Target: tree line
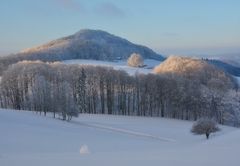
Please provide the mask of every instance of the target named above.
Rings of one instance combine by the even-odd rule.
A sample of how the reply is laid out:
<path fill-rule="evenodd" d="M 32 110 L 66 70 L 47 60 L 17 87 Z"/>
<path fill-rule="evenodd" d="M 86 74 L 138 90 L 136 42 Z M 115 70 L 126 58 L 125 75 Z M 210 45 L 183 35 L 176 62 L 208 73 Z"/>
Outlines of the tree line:
<path fill-rule="evenodd" d="M 61 115 L 63 120 L 71 120 L 72 116 L 76 116 L 80 113 L 101 114 L 129 115 L 142 116 L 154 116 L 188 120 L 196 120 L 201 117 L 214 117 L 219 123 L 224 124 L 239 125 L 239 92 L 232 89 L 217 88 L 224 83 L 220 82 L 215 82 L 210 86 L 203 85 L 196 81 L 174 75 L 166 74 L 157 75 L 155 74 L 137 74 L 133 76 L 128 75 L 125 71 L 118 70 L 108 67 L 104 67 L 81 65 L 68 65 L 57 62 L 51 63 L 46 63 L 39 61 L 24 61 L 10 66 L 2 75 L 0 87 L 0 102 L 2 108 L 8 108 L 20 110 L 28 110 L 35 111 L 42 114 L 52 113 L 54 117 Z"/>

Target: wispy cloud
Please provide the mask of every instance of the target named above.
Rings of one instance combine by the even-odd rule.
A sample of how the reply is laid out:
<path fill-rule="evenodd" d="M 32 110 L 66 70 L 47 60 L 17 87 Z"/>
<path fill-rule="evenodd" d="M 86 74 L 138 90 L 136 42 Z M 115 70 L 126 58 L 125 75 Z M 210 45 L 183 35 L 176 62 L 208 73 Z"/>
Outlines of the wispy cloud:
<path fill-rule="evenodd" d="M 75 0 L 53 0 L 57 5 L 65 9 L 73 11 L 81 12 L 85 12 L 85 8 L 84 5 L 79 2 Z"/>
<path fill-rule="evenodd" d="M 92 15 L 92 14 L 96 16 L 96 15 L 99 16 L 106 18 L 121 18 L 126 16 L 126 14 L 124 10 L 115 4 L 111 2 L 104 2 L 94 3 L 90 5 L 87 2 L 75 0 L 50 0 L 55 3 L 53 4 L 59 8 L 70 11 L 78 12 L 83 13 L 88 15 Z"/>
<path fill-rule="evenodd" d="M 110 2 L 103 2 L 105 3 L 100 3 L 95 6 L 95 13 L 98 13 L 96 14 L 101 15 L 109 17 L 124 17 L 125 15 L 125 14 L 124 10 L 120 8 L 114 4 Z"/>

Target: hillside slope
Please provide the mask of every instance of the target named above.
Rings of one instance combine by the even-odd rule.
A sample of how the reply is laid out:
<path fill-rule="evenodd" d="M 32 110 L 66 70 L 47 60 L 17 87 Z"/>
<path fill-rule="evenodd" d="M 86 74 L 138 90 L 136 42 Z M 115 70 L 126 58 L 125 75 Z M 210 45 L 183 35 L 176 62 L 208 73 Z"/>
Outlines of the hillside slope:
<path fill-rule="evenodd" d="M 163 63 L 154 68 L 154 73 L 159 74 L 171 74 L 180 76 L 189 79 L 194 82 L 198 82 L 201 84 L 209 86 L 214 86 L 219 85 L 219 88 L 233 88 L 238 85 L 237 84 L 237 83 L 232 76 L 214 65 L 210 64 L 207 62 L 203 60 L 195 59 L 187 57 L 170 56 L 170 57 L 166 59 Z"/>
<path fill-rule="evenodd" d="M 232 75 L 239 77 L 240 77 L 240 67 L 238 66 L 231 65 L 230 63 L 227 63 L 223 61 L 214 59 L 208 60 L 207 58 L 206 62 L 209 62 L 207 63 L 212 64 L 218 67 Z"/>
<path fill-rule="evenodd" d="M 162 56 L 157 54 L 150 49 L 146 47 L 134 44 L 125 39 L 116 36 L 101 30 L 93 30 L 85 29 L 81 30 L 73 35 L 58 39 L 50 42 L 41 46 L 24 50 L 20 53 L 25 54 L 43 54 L 47 53 L 53 56 L 56 54 L 60 54 L 60 56 L 65 59 L 69 59 L 69 57 L 81 59 L 109 60 L 114 60 L 118 58 L 127 59 L 131 54 L 135 52 L 141 54 L 145 58 L 163 60 Z"/>
<path fill-rule="evenodd" d="M 143 58 L 148 59 L 163 60 L 164 58 L 150 49 L 144 46 L 134 44 L 125 39 L 116 36 L 101 30 L 93 30 L 85 29 L 87 30 L 82 30 L 72 35 L 55 40 L 43 45 L 37 47 L 26 49 L 21 52 L 16 54 L 3 57 L 0 58 L 0 71 L 2 71 L 9 65 L 17 62 L 23 60 L 33 60 L 52 61 L 56 61 L 76 59 L 89 59 L 109 61 L 120 59 L 126 60 L 133 52 L 141 54 Z"/>
<path fill-rule="evenodd" d="M 211 135 L 209 140 L 206 140 L 204 136 L 196 136 L 189 133 L 193 122 L 156 118 L 131 117 L 123 116 L 97 115 L 83 115 L 69 123 L 47 117 L 42 117 L 31 112 L 4 110 L 0 110 L 0 131 L 2 131 L 0 139 L 0 165 L 13 166 L 21 165 L 28 166 L 43 166 L 41 165 L 50 166 L 56 165 L 61 166 L 69 165 L 73 166 L 84 165 L 98 166 L 100 162 L 107 166 L 111 166 L 134 165 L 143 166 L 147 165 L 156 166 L 160 163 L 164 165 L 173 166 L 179 165 L 192 166 L 192 165 L 199 166 L 205 165 L 210 166 L 216 165 L 221 166 L 229 165 L 234 166 L 238 166 L 240 160 L 237 156 L 240 151 L 239 141 L 240 135 L 239 130 L 231 127 L 221 126 L 221 132 Z"/>

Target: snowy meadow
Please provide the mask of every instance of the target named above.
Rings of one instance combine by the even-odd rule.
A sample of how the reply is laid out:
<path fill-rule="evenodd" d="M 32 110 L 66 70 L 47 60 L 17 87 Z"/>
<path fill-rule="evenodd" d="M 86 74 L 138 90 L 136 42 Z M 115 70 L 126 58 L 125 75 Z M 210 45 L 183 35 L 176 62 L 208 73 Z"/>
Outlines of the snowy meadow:
<path fill-rule="evenodd" d="M 204 165 L 209 166 L 227 166 L 225 165 L 237 166 L 240 161 L 238 155 L 240 151 L 239 141 L 240 135 L 239 129 L 220 125 L 221 131 L 215 134 L 211 135 L 209 141 L 203 136 L 197 136 L 190 133 L 192 122 L 160 118 L 119 116 L 105 115 L 97 115 L 81 114 L 70 122 L 61 121 L 53 118 L 50 116 L 44 117 L 31 112 L 8 110 L 0 110 L 0 131 L 2 131 L 0 139 L 0 164 L 6 166 L 17 166 L 21 165 L 28 166 L 43 166 L 41 165 L 50 166 L 55 165 L 62 166 L 69 165 L 73 166 L 82 165 L 89 165 L 93 166 L 102 165 L 110 166 L 135 165 L 143 166 L 148 165 L 154 166 L 163 165 L 174 166 L 178 165 L 191 166 L 193 165 L 200 166 Z"/>
<path fill-rule="evenodd" d="M 91 60 L 67 60 L 69 61 L 51 63 L 23 61 L 12 66 L 3 73 L 1 84 L 1 106 L 8 109 L 0 109 L 0 129 L 2 133 L 0 139 L 0 165 L 7 166 L 43 166 L 87 165 L 94 166 L 101 165 L 110 166 L 135 165 L 142 166 L 149 165 L 153 166 L 163 165 L 174 166 L 178 165 L 191 166 L 224 166 L 228 165 L 237 166 L 240 161 L 238 157 L 240 146 L 239 147 L 240 130 L 232 126 L 239 126 L 239 110 L 238 93 L 233 89 L 229 89 L 227 79 L 223 79 L 224 83 L 218 81 L 194 82 L 190 79 L 169 75 L 159 75 L 154 73 L 153 68 L 160 62 L 153 60 L 145 60 L 145 66 L 141 68 L 129 67 L 125 61 L 108 62 Z M 194 135 L 191 131 L 194 121 L 205 116 L 214 117 L 218 123 L 230 126 L 219 125 L 220 131 L 215 133 L 211 133 L 209 139 L 202 135 Z"/>

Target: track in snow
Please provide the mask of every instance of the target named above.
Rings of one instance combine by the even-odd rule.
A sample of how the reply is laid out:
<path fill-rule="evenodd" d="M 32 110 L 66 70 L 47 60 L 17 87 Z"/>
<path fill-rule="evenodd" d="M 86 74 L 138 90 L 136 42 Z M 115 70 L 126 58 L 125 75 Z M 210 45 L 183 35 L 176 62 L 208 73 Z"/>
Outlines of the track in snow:
<path fill-rule="evenodd" d="M 117 128 L 108 126 L 92 124 L 88 124 L 88 123 L 72 121 L 72 123 L 79 124 L 79 125 L 88 127 L 93 128 L 106 130 L 114 132 L 126 134 L 135 136 L 140 137 L 153 139 L 169 142 L 176 142 L 176 140 L 168 138 L 162 137 L 157 136 L 146 133 L 139 132 L 125 129 Z"/>

